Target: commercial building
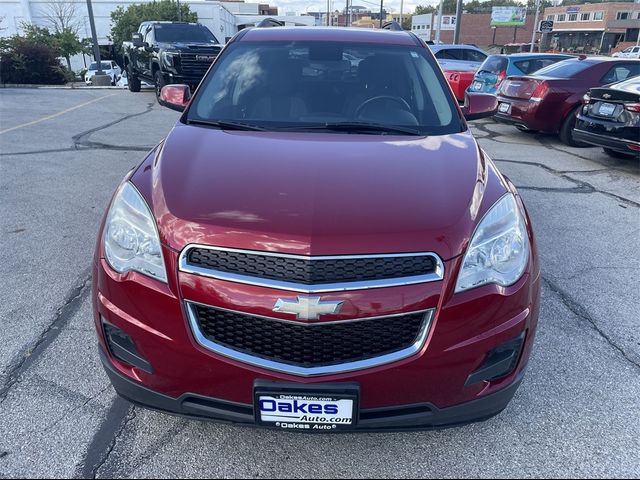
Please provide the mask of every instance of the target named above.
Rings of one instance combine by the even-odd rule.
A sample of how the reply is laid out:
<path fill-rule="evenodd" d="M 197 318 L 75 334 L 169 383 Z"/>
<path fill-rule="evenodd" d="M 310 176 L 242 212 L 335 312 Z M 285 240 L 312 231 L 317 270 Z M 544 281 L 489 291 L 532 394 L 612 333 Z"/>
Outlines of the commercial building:
<path fill-rule="evenodd" d="M 208 27 L 222 43 L 242 29 L 256 24 L 266 17 L 275 18 L 284 22 L 288 25 L 314 25 L 314 18 L 306 16 L 279 16 L 277 8 L 261 3 L 249 3 L 237 1 L 179 0 L 189 5 L 190 9 L 198 15 L 198 21 Z M 10 36 L 21 32 L 21 26 L 24 22 L 51 28 L 48 18 L 53 4 L 63 3 L 67 12 L 72 12 L 71 24 L 77 27 L 80 38 L 91 38 L 86 0 L 0 0 L 0 37 Z M 131 5 L 149 2 L 153 0 L 92 0 L 98 42 L 102 50 L 110 51 L 112 42 L 109 38 L 111 27 L 111 13 L 118 7 L 126 8 Z M 72 58 L 72 68 L 76 71 L 86 67 L 92 60 L 88 55 L 78 55 Z"/>
<path fill-rule="evenodd" d="M 544 10 L 543 19 L 554 21 L 554 29 L 552 34 L 546 35 L 543 41 L 543 48 L 549 48 L 554 50 L 578 53 L 607 53 L 621 42 L 637 42 L 640 28 L 640 3 L 620 2 L 607 2 L 603 3 L 574 5 L 562 7 L 549 7 Z"/>

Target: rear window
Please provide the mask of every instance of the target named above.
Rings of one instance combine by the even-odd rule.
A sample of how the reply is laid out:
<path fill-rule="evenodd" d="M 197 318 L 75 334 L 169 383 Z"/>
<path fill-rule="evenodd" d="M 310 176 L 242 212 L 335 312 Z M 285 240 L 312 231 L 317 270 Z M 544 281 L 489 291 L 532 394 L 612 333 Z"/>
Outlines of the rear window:
<path fill-rule="evenodd" d="M 536 72 L 536 75 L 538 75 L 559 78 L 571 78 L 583 71 L 594 65 L 594 63 L 582 60 L 566 60 L 561 62 L 555 63 Z"/>
<path fill-rule="evenodd" d="M 548 58 L 534 58 L 521 61 L 514 62 L 514 65 L 521 71 L 525 74 L 530 74 L 548 66 L 558 62 L 558 59 Z"/>
<path fill-rule="evenodd" d="M 188 112 L 188 120 L 222 120 L 248 123 L 270 130 L 288 129 L 294 131 L 312 127 L 318 128 L 327 123 L 343 123 L 356 122 L 389 126 L 412 126 L 424 134 L 447 134 L 461 131 L 461 123 L 446 83 L 437 66 L 426 53 L 424 48 L 380 44 L 323 42 L 318 41 L 284 42 L 275 41 L 263 42 L 240 41 L 230 44 L 204 80 Z"/>
<path fill-rule="evenodd" d="M 479 68 L 479 71 L 483 71 L 496 74 L 506 70 L 508 61 L 506 57 L 499 55 L 490 55 Z"/>

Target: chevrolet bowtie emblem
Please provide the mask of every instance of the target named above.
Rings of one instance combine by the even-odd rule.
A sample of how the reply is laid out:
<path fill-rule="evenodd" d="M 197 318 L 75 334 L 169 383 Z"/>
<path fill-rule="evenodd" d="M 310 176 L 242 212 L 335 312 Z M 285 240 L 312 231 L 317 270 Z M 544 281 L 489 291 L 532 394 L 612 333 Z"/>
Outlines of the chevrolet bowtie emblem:
<path fill-rule="evenodd" d="M 611 98 L 611 95 L 607 93 L 606 93 L 601 96 L 606 99 L 607 99 Z"/>
<path fill-rule="evenodd" d="M 295 314 L 297 319 L 310 320 L 318 319 L 321 315 L 338 313 L 344 301 L 321 301 L 320 297 L 308 297 L 298 296 L 296 300 L 278 299 L 272 311 Z"/>

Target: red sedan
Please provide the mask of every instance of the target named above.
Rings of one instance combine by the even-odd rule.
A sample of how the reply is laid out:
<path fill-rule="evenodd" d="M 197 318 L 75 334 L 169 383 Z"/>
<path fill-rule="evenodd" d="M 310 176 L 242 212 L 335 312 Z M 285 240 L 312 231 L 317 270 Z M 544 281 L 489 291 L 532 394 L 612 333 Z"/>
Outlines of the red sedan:
<path fill-rule="evenodd" d="M 368 430 L 433 428 L 487 419 L 503 410 L 521 383 L 534 341 L 539 309 L 540 271 L 533 229 L 520 195 L 477 144 L 465 119 L 494 115 L 497 105 L 494 95 L 474 94 L 459 108 L 431 52 L 412 33 L 364 29 L 274 28 L 243 29 L 224 47 L 191 100 L 187 85 L 164 86 L 160 101 L 184 112 L 170 134 L 133 169 L 116 191 L 100 229 L 93 267 L 93 308 L 103 364 L 118 394 L 140 405 L 193 418 L 305 431 Z M 357 71 L 339 68 L 347 58 L 357 62 Z"/>
<path fill-rule="evenodd" d="M 582 56 L 578 58 L 566 60 L 546 67 L 531 75 L 510 77 L 502 83 L 498 92 L 499 107 L 496 120 L 514 125 L 519 129 L 525 131 L 539 131 L 551 133 L 558 133 L 563 143 L 572 146 L 588 146 L 574 138 L 573 131 L 576 121 L 576 116 L 582 106 L 582 99 L 590 88 L 621 81 L 640 74 L 640 60 Z"/>

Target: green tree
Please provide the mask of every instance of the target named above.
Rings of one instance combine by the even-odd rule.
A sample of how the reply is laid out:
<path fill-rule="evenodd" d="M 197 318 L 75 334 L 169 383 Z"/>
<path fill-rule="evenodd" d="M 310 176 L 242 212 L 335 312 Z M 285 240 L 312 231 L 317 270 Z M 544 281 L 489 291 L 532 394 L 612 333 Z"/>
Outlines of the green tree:
<path fill-rule="evenodd" d="M 89 53 L 91 49 L 91 42 L 87 39 L 81 40 L 73 30 L 68 27 L 61 31 L 54 33 L 54 37 L 56 38 L 58 49 L 60 56 L 64 57 L 67 63 L 68 70 L 71 71 L 71 66 L 70 57 L 80 53 Z"/>
<path fill-rule="evenodd" d="M 131 40 L 132 33 L 136 32 L 141 22 L 148 21 L 178 21 L 177 4 L 174 0 L 159 0 L 147 3 L 129 5 L 126 9 L 120 6 L 111 12 L 111 30 L 109 38 L 112 42 L 117 53 L 122 54 L 122 42 Z M 182 2 L 180 6 L 182 21 L 193 22 L 197 22 L 197 14 L 191 11 L 188 4 Z"/>
<path fill-rule="evenodd" d="M 77 54 L 88 52 L 90 48 L 90 42 L 87 40 L 81 40 L 71 27 L 65 27 L 61 30 L 53 33 L 46 28 L 22 22 L 21 27 L 24 37 L 28 42 L 46 46 L 52 49 L 56 52 L 57 56 L 65 58 L 68 70 L 71 72 L 71 68 L 70 57 Z"/>

